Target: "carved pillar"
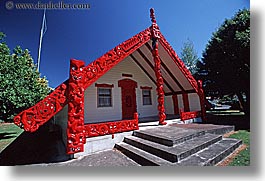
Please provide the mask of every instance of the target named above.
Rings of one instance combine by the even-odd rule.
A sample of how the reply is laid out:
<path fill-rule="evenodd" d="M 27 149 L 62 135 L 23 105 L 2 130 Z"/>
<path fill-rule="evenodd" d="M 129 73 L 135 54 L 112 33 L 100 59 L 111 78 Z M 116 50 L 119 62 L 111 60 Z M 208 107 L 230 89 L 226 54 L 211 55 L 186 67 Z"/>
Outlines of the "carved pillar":
<path fill-rule="evenodd" d="M 174 110 L 174 113 L 175 115 L 179 115 L 179 109 L 178 102 L 178 98 L 177 94 L 173 95 L 172 96 Z"/>
<path fill-rule="evenodd" d="M 67 154 L 71 154 L 84 151 L 84 145 L 86 141 L 85 137 L 84 118 L 84 68 L 85 64 L 83 61 L 75 60 L 71 60 L 70 63 L 70 72 L 69 83 L 68 102 L 69 100 L 68 107 L 68 117 L 67 138 Z"/>
<path fill-rule="evenodd" d="M 159 28 L 156 22 L 154 11 L 154 10 L 152 7 L 150 10 L 150 16 L 152 23 L 151 28 L 150 26 L 151 31 L 152 47 L 152 53 L 155 64 L 154 71 L 155 71 L 156 79 L 156 83 L 157 87 L 156 89 L 158 97 L 158 104 L 159 120 L 159 124 L 161 125 L 165 125 L 166 123 L 165 121 L 166 117 L 164 105 L 164 100 L 163 79 L 161 71 L 161 62 L 159 57 L 158 46 L 159 32 Z"/>
<path fill-rule="evenodd" d="M 190 110 L 189 103 L 188 94 L 187 93 L 183 93 L 182 95 L 184 108 L 184 112 L 189 112 Z"/>
<path fill-rule="evenodd" d="M 203 88 L 202 84 L 202 80 L 198 80 L 198 92 L 200 100 L 201 110 L 201 117 L 203 121 L 206 121 L 206 116 L 205 101 L 205 97 Z"/>

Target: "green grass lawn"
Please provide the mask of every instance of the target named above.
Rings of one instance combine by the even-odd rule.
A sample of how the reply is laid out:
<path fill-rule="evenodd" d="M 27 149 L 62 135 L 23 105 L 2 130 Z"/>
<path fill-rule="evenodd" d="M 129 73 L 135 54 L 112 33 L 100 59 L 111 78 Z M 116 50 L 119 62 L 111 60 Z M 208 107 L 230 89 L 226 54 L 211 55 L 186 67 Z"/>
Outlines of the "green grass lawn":
<path fill-rule="evenodd" d="M 229 165 L 230 166 L 250 166 L 250 132 L 249 132 L 245 130 L 239 130 L 238 132 L 228 137 L 233 138 L 240 139 L 244 142 L 242 143 L 247 145 L 246 149 L 242 150 L 233 160 Z"/>
<path fill-rule="evenodd" d="M 1 152 L 13 141 L 23 132 L 23 130 L 14 124 L 12 123 L 0 123 L 0 152 Z"/>

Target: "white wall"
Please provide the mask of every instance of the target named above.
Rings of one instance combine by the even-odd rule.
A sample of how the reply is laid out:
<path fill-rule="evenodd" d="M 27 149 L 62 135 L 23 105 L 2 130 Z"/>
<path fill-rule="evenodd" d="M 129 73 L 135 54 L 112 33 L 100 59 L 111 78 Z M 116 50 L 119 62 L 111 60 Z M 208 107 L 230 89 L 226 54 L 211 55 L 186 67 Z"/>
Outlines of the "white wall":
<path fill-rule="evenodd" d="M 176 96 L 178 96 L 178 103 L 179 109 L 184 109 L 183 99 L 182 94 Z"/>
<path fill-rule="evenodd" d="M 105 74 L 94 83 L 86 89 L 85 94 L 85 123 L 92 123 L 109 121 L 116 120 L 122 120 L 121 89 L 118 85 L 118 81 L 128 77 L 122 77 L 123 73 L 134 75 L 131 79 L 137 82 L 138 88 L 136 89 L 136 93 L 137 111 L 140 117 L 144 117 L 157 115 L 157 107 L 156 88 L 155 84 L 151 81 L 143 71 L 142 71 L 131 59 L 127 58 L 122 61 Z M 104 84 L 102 83 L 111 84 L 115 85 L 112 89 L 113 106 L 111 107 L 97 108 L 97 88 L 95 87 L 95 83 Z M 152 88 L 151 92 L 152 98 L 152 105 L 143 105 L 142 100 L 142 91 L 139 86 L 151 86 Z"/>
<path fill-rule="evenodd" d="M 188 94 L 189 101 L 190 111 L 199 111 L 201 110 L 200 101 L 199 97 L 197 93 L 190 93 L 192 94 Z"/>

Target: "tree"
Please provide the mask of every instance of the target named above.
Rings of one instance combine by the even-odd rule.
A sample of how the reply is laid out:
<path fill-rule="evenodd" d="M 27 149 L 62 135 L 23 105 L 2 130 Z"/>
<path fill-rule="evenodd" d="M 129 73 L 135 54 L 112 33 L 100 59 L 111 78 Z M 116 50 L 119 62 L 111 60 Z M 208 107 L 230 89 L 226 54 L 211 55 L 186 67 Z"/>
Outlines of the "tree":
<path fill-rule="evenodd" d="M 202 60 L 204 66 L 199 71 L 203 70 L 207 72 L 207 73 L 203 79 L 207 80 L 206 90 L 216 92 L 221 96 L 227 94 L 237 95 L 242 109 L 249 115 L 250 79 L 250 11 L 246 9 L 238 11 L 235 16 L 230 19 L 226 19 L 216 32 L 214 32 L 204 51 Z"/>
<path fill-rule="evenodd" d="M 199 59 L 195 50 L 194 47 L 193 43 L 189 39 L 183 44 L 183 48 L 182 46 L 180 57 L 181 59 L 189 70 L 193 75 L 197 72 L 197 63 L 199 60 Z"/>
<path fill-rule="evenodd" d="M 0 89 L 0 120 L 7 122 L 12 121 L 13 117 L 20 112 L 25 109 L 35 104 L 46 96 L 50 92 L 50 88 L 48 86 L 48 82 L 45 77 L 41 78 L 40 73 L 36 70 L 36 66 L 34 65 L 32 57 L 27 49 L 23 50 L 18 46 L 14 49 L 12 55 L 9 48 L 4 41 L 5 35 L 4 33 L 0 32 Z"/>

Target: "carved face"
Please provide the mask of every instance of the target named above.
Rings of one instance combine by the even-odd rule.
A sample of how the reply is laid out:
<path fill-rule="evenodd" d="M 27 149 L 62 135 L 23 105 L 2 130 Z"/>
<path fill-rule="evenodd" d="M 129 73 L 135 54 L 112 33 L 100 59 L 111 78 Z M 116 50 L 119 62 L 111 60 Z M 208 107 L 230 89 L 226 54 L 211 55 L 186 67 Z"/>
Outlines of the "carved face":
<path fill-rule="evenodd" d="M 85 66 L 85 63 L 83 61 L 75 60 L 71 60 L 70 65 L 70 66 L 72 69 L 72 71 L 82 71 L 84 66 Z"/>
<path fill-rule="evenodd" d="M 82 78 L 83 71 L 85 64 L 83 61 L 75 60 L 71 60 L 70 65 L 71 69 L 70 73 L 72 78 L 76 80 L 78 80 Z"/>

